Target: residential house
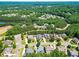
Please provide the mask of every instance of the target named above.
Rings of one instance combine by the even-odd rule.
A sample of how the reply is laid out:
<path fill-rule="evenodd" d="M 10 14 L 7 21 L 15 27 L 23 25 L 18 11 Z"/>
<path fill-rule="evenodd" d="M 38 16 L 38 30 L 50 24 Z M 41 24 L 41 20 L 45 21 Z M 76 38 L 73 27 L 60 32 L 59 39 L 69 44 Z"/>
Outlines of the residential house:
<path fill-rule="evenodd" d="M 27 35 L 27 38 L 30 39 L 34 39 L 34 35 Z"/>
<path fill-rule="evenodd" d="M 52 45 L 50 45 L 46 47 L 46 53 L 50 53 L 52 50 L 57 49 Z"/>
<path fill-rule="evenodd" d="M 42 15 L 42 16 L 38 18 L 40 19 L 44 19 L 55 18 L 55 16 L 53 16 L 50 14 L 44 14 L 46 15 Z"/>
<path fill-rule="evenodd" d="M 42 39 L 43 37 L 43 35 L 39 34 L 37 36 L 36 34 L 36 39 Z"/>
<path fill-rule="evenodd" d="M 34 28 L 41 29 L 46 29 L 47 28 L 46 25 L 40 26 L 36 24 L 34 24 Z"/>
<path fill-rule="evenodd" d="M 3 41 L 4 45 L 12 46 L 13 42 L 10 40 L 5 40 Z"/>
<path fill-rule="evenodd" d="M 75 43 L 76 41 L 77 45 L 79 43 L 79 39 L 75 37 L 73 39 Z"/>
<path fill-rule="evenodd" d="M 48 34 L 43 34 L 43 37 L 47 38 L 45 39 L 50 39 L 50 35 Z"/>
<path fill-rule="evenodd" d="M 78 57 L 78 52 L 76 50 L 72 49 L 73 50 L 68 50 L 68 54 L 72 57 Z"/>
<path fill-rule="evenodd" d="M 34 53 L 34 50 L 33 49 L 28 47 L 28 48 L 25 49 L 25 53 L 27 54 L 31 53 Z"/>
<path fill-rule="evenodd" d="M 4 53 L 4 57 L 11 57 L 17 55 L 12 53 L 13 49 L 12 47 L 7 47 L 9 48 L 5 48 L 3 52 Z"/>
<path fill-rule="evenodd" d="M 21 15 L 21 18 L 27 18 L 27 15 Z"/>
<path fill-rule="evenodd" d="M 62 51 L 66 53 L 67 55 L 67 47 L 63 45 L 59 46 L 56 48 L 60 51 Z"/>
<path fill-rule="evenodd" d="M 35 52 L 40 53 L 44 53 L 44 47 L 43 46 L 39 46 L 38 48 L 37 46 L 37 51 Z"/>
<path fill-rule="evenodd" d="M 67 37 L 67 36 L 64 32 L 63 34 L 58 34 L 59 36 L 65 38 L 63 37 Z"/>

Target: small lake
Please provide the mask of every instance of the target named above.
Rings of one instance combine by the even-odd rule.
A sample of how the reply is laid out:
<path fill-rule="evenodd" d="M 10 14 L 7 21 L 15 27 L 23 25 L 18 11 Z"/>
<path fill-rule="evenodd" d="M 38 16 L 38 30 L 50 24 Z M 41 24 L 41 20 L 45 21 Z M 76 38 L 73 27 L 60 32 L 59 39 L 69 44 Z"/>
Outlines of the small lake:
<path fill-rule="evenodd" d="M 0 22 L 0 24 L 5 24 L 5 22 Z"/>

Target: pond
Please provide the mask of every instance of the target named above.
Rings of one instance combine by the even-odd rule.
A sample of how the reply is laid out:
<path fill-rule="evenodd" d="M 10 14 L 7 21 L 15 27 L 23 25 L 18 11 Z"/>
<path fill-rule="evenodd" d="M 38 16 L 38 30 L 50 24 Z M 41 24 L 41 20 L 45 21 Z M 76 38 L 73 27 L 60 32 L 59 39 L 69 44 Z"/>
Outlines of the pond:
<path fill-rule="evenodd" d="M 0 24 L 5 24 L 5 22 L 0 22 Z"/>

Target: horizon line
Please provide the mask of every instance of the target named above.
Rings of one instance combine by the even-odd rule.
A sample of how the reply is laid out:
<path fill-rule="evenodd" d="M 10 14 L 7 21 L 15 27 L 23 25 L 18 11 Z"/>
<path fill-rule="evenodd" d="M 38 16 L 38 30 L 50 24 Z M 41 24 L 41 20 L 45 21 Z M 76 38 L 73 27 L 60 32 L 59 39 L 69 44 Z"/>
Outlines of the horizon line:
<path fill-rule="evenodd" d="M 0 2 L 79 2 L 79 0 L 63 0 L 65 1 L 61 0 L 45 0 L 47 1 L 41 0 L 36 0 L 38 1 L 34 0 L 22 0 L 24 1 L 20 0 L 0 0 Z"/>

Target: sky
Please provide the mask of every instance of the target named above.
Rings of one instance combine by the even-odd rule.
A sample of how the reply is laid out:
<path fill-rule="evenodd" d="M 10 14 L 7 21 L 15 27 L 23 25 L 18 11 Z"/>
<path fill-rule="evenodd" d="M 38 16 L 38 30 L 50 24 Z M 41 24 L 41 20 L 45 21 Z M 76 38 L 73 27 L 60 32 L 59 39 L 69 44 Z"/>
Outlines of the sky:
<path fill-rule="evenodd" d="M 0 0 L 1 1 L 79 1 L 79 0 Z"/>

